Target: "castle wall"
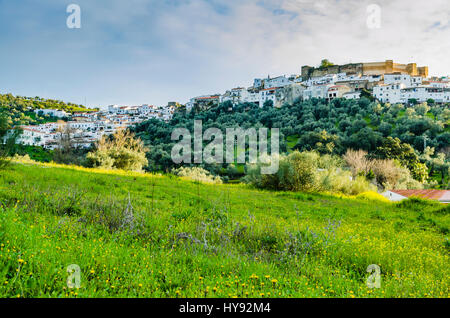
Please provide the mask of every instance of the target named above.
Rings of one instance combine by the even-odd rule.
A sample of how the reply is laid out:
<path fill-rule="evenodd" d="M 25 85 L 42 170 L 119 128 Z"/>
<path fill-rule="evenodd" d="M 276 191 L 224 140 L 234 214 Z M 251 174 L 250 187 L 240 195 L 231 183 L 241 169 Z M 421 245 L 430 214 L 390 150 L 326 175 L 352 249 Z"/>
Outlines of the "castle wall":
<path fill-rule="evenodd" d="M 428 77 L 428 66 L 418 67 L 416 63 L 404 64 L 394 63 L 393 60 L 387 60 L 383 62 L 360 63 L 340 65 L 336 65 L 321 69 L 308 66 L 302 66 L 302 79 L 308 79 L 312 77 L 319 77 L 331 74 L 343 73 L 365 75 L 383 75 L 397 72 L 403 74 L 407 74 L 413 76 L 417 76 Z"/>

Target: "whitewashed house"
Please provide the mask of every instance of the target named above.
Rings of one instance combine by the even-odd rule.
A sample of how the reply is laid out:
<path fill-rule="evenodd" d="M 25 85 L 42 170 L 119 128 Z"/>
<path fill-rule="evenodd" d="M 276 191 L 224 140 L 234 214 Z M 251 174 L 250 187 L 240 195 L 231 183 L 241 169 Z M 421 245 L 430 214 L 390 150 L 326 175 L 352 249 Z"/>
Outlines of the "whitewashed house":
<path fill-rule="evenodd" d="M 440 88 L 450 88 L 450 81 L 445 80 L 441 80 L 439 81 L 429 81 L 429 87 Z"/>
<path fill-rule="evenodd" d="M 346 99 L 359 99 L 361 95 L 361 92 L 359 91 L 353 91 L 345 93 L 344 93 L 342 97 Z"/>
<path fill-rule="evenodd" d="M 267 89 L 271 88 L 282 87 L 292 84 L 293 82 L 285 76 L 280 76 L 273 78 L 272 79 L 269 75 L 266 79 L 254 79 L 254 82 L 253 87 L 256 89 Z"/>
<path fill-rule="evenodd" d="M 263 107 L 265 102 L 270 101 L 274 102 L 273 103 L 273 105 L 275 105 L 277 100 L 276 95 L 276 93 L 279 88 L 280 87 L 276 87 L 272 88 L 268 88 L 264 89 L 259 92 L 259 106 L 262 107 Z"/>
<path fill-rule="evenodd" d="M 33 111 L 38 115 L 42 114 L 42 115 L 46 116 L 44 115 L 60 118 L 64 118 L 69 116 L 70 115 L 66 112 L 62 110 L 50 109 L 37 109 Z"/>
<path fill-rule="evenodd" d="M 292 83 L 289 79 L 284 76 L 280 76 L 273 78 L 269 78 L 265 80 L 264 87 L 266 89 L 273 88 L 277 88 L 286 86 L 292 84 Z"/>
<path fill-rule="evenodd" d="M 401 97 L 402 103 L 408 103 L 412 99 L 416 100 L 420 103 L 425 102 L 430 99 L 432 99 L 438 103 L 442 103 L 446 101 L 446 97 L 448 93 L 444 88 L 440 88 L 424 86 L 419 86 L 417 87 L 413 87 L 405 88 L 401 90 Z"/>
<path fill-rule="evenodd" d="M 331 84 L 323 84 L 321 85 L 315 85 L 307 87 L 303 93 L 303 98 L 304 100 L 308 100 L 312 98 L 322 98 L 324 99 L 328 97 L 328 91 L 330 87 L 335 86 Z"/>
<path fill-rule="evenodd" d="M 317 77 L 313 77 L 303 82 L 304 85 L 308 87 L 314 86 L 318 86 L 330 84 L 334 84 L 339 80 L 344 80 L 345 76 L 338 76 L 338 74 L 328 74 L 323 76 Z"/>
<path fill-rule="evenodd" d="M 373 96 L 383 103 L 389 103 L 394 104 L 399 103 L 403 103 L 402 93 L 402 89 L 406 87 L 404 83 L 392 83 L 388 84 L 384 84 L 378 85 L 373 88 Z"/>

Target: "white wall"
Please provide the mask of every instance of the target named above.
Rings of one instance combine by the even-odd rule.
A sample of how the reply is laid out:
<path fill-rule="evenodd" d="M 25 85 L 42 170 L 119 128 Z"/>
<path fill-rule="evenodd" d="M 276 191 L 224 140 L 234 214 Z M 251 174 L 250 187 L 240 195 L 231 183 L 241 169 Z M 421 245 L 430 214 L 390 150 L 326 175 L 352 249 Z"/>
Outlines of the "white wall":
<path fill-rule="evenodd" d="M 401 195 L 391 191 L 387 191 L 382 194 L 385 197 L 389 200 L 393 202 L 398 202 L 407 199 L 407 197 Z"/>

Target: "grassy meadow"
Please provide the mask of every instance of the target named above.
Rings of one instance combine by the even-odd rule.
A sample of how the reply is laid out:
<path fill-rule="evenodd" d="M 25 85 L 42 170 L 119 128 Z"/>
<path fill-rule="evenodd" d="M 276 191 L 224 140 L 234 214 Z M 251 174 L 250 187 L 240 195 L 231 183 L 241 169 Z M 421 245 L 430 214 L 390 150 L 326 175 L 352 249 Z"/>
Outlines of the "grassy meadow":
<path fill-rule="evenodd" d="M 259 191 L 244 185 L 207 185 L 170 176 L 105 171 L 52 165 L 17 162 L 0 172 L 0 297 L 297 297 L 449 297 L 450 273 L 448 229 L 450 207 L 423 200 L 409 200 L 399 204 L 388 203 L 371 193 L 357 197 L 341 197 L 334 195 Z M 81 269 L 81 288 L 72 290 L 67 287 L 67 266 L 77 264 Z M 365 270 L 373 263 L 381 267 L 381 288 L 369 289 L 365 283 L 370 274 Z"/>

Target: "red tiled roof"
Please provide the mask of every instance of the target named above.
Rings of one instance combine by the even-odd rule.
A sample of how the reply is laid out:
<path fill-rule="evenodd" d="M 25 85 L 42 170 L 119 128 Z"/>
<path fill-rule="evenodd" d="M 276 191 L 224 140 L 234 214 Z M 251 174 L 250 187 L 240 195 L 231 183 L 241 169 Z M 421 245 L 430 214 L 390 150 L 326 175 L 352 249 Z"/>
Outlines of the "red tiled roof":
<path fill-rule="evenodd" d="M 406 197 L 410 197 L 414 196 L 423 198 L 427 199 L 438 200 L 450 200 L 450 191 L 448 190 L 392 190 L 390 191 Z"/>
<path fill-rule="evenodd" d="M 25 127 L 21 128 L 23 130 L 30 131 L 38 133 L 42 133 L 42 134 L 45 132 L 36 129 Z"/>
<path fill-rule="evenodd" d="M 261 91 L 274 90 L 281 88 L 279 87 L 273 87 L 275 88 L 270 88 L 264 89 Z"/>

